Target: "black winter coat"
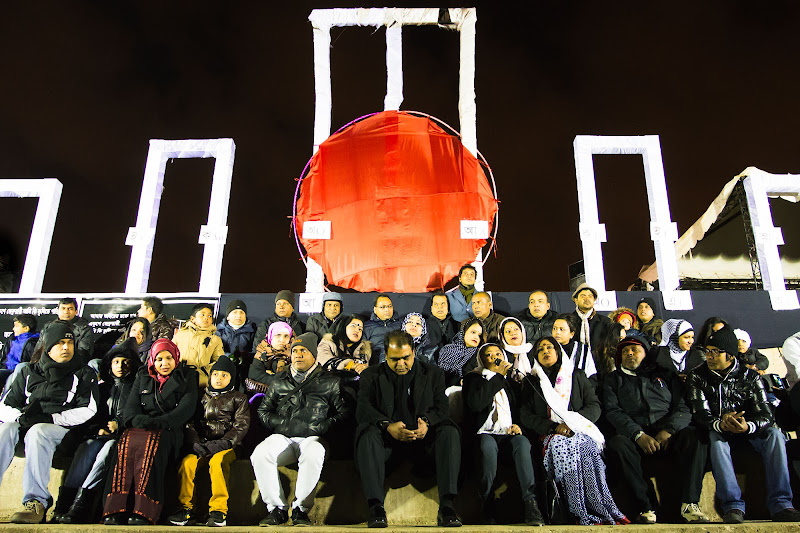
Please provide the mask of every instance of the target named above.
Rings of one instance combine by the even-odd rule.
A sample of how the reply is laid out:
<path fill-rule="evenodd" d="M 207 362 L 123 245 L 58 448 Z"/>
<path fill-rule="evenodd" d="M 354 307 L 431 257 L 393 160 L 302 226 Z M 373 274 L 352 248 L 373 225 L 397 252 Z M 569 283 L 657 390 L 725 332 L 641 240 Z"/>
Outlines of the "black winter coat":
<path fill-rule="evenodd" d="M 543 397 L 538 377 L 534 375 L 527 375 L 523 381 L 522 388 L 523 397 L 520 408 L 520 419 L 522 427 L 526 432 L 532 432 L 542 436 L 548 435 L 554 431 L 558 424 L 550 419 L 550 409 Z M 600 403 L 595 392 L 595 385 L 588 379 L 583 371 L 575 369 L 572 376 L 572 386 L 570 400 L 568 406 L 570 411 L 574 411 L 579 413 L 591 422 L 595 422 L 599 419 L 601 412 Z"/>
<path fill-rule="evenodd" d="M 267 318 L 259 324 L 255 336 L 253 343 L 253 350 L 266 338 L 269 328 L 273 323 L 281 321 L 289 324 L 293 331 L 295 336 L 301 335 L 304 331 L 303 323 L 298 318 L 294 312 L 287 318 L 281 317 L 273 313 L 273 316 Z"/>
<path fill-rule="evenodd" d="M 757 370 L 766 370 L 769 366 L 769 359 L 763 353 L 753 348 L 749 348 L 746 352 L 737 354 L 738 359 L 745 365 L 755 365 Z"/>
<path fill-rule="evenodd" d="M 462 397 L 464 406 L 465 428 L 469 437 L 474 437 L 486 421 L 493 408 L 493 401 L 496 394 L 502 390 L 506 391 L 511 409 L 512 421 L 520 425 L 520 414 L 519 407 L 520 393 L 517 383 L 504 377 L 497 373 L 488 380 L 482 375 L 482 371 L 476 369 L 466 374 L 463 379 Z"/>
<path fill-rule="evenodd" d="M 606 335 L 606 333 L 611 327 L 613 325 L 609 317 L 598 312 L 594 311 L 593 315 L 589 320 L 590 338 L 592 351 L 595 355 L 598 349 Z M 575 336 L 575 340 L 580 341 L 581 320 L 576 311 L 572 313 L 577 321 L 577 328 Z"/>
<path fill-rule="evenodd" d="M 703 364 L 691 371 L 687 379 L 689 400 L 694 422 L 705 429 L 717 431 L 723 412 L 744 411 L 745 421 L 754 423 L 757 432 L 769 426 L 774 422 L 767 398 L 763 381 L 758 373 L 741 364 L 738 359 L 734 359 L 733 365 L 724 376 L 709 369 L 707 363 Z"/>
<path fill-rule="evenodd" d="M 341 313 L 332 321 L 325 317 L 324 313 L 317 313 L 310 316 L 307 321 L 305 330 L 316 334 L 320 340 L 321 340 L 326 333 L 333 333 L 334 325 L 336 322 L 342 315 Z"/>
<path fill-rule="evenodd" d="M 526 336 L 526 341 L 532 344 L 536 342 L 539 338 L 552 335 L 552 328 L 557 315 L 552 309 L 548 310 L 542 318 L 538 319 L 531 315 L 530 310 L 526 308 L 523 312 L 518 315 L 518 318 L 525 328 Z"/>
<path fill-rule="evenodd" d="M 677 373 L 676 368 L 671 359 L 670 354 L 669 347 L 665 346 L 660 346 L 653 349 L 657 350 L 656 363 L 662 368 L 668 371 Z M 683 374 L 687 374 L 693 369 L 699 366 L 705 362 L 706 358 L 699 349 L 692 347 L 686 355 L 685 363 L 686 363 Z"/>
<path fill-rule="evenodd" d="M 150 376 L 146 367 L 142 367 L 137 374 L 123 411 L 125 427 L 137 427 L 134 422 L 134 418 L 138 415 L 144 415 L 165 421 L 169 426 L 164 431 L 172 433 L 176 443 L 176 456 L 182 445 L 185 426 L 195 413 L 198 402 L 198 378 L 197 371 L 183 364 L 179 364 L 172 372 L 160 392 L 157 380 Z"/>
<path fill-rule="evenodd" d="M 688 426 L 691 420 L 689 409 L 683 398 L 683 383 L 676 373 L 655 365 L 648 370 L 634 376 L 628 374 L 619 369 L 606 376 L 603 383 L 603 409 L 605 417 L 617 433 L 633 439 L 640 430 L 652 436 L 662 430 L 674 434 Z"/>
<path fill-rule="evenodd" d="M 336 424 L 346 419 L 352 413 L 342 397 L 340 378 L 318 366 L 305 378 L 306 385 L 296 393 L 292 393 L 300 384 L 295 380 L 290 370 L 280 372 L 275 375 L 258 410 L 258 416 L 265 427 L 273 432 L 289 437 L 323 436 Z"/>

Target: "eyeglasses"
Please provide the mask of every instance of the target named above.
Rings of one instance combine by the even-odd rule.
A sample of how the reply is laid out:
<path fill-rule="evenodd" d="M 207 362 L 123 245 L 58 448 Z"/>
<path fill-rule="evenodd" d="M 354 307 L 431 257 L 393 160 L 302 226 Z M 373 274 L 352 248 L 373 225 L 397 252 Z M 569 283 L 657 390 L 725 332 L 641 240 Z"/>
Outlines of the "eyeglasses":
<path fill-rule="evenodd" d="M 393 307 L 394 306 L 390 304 L 388 305 L 377 306 L 378 309 L 392 309 Z"/>
<path fill-rule="evenodd" d="M 704 348 L 700 348 L 700 349 L 706 358 L 713 357 L 711 358 L 716 357 L 720 355 L 720 353 L 725 353 L 725 351 L 724 350 L 720 350 L 716 348 L 708 348 L 702 347 Z"/>

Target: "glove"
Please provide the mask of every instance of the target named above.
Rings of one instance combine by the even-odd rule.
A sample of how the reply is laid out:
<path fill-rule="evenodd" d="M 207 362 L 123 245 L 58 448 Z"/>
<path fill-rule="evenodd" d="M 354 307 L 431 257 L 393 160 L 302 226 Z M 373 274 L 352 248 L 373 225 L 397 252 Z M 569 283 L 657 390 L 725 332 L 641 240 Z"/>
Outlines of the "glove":
<path fill-rule="evenodd" d="M 34 400 L 24 409 L 24 413 L 30 415 L 38 415 L 43 413 L 41 406 L 38 400 Z"/>
<path fill-rule="evenodd" d="M 42 423 L 46 423 L 53 424 L 53 419 L 52 415 L 42 413 L 30 414 L 26 412 L 19 417 L 18 422 L 21 428 L 27 428 L 31 427 L 36 424 Z"/>
<path fill-rule="evenodd" d="M 205 443 L 205 447 L 208 452 L 208 455 L 212 456 L 215 454 L 232 448 L 232 444 L 230 441 L 223 439 L 210 441 Z"/>
<path fill-rule="evenodd" d="M 150 419 L 147 415 L 143 415 L 136 415 L 131 419 L 131 424 L 134 428 L 145 429 L 148 427 L 146 425 Z"/>
<path fill-rule="evenodd" d="M 209 454 L 209 451 L 206 449 L 204 445 L 198 442 L 194 443 L 192 447 L 192 451 L 199 457 L 203 457 Z"/>
<path fill-rule="evenodd" d="M 145 423 L 144 428 L 152 430 L 164 430 L 169 429 L 169 422 L 163 418 L 157 417 L 148 417 L 148 421 Z"/>

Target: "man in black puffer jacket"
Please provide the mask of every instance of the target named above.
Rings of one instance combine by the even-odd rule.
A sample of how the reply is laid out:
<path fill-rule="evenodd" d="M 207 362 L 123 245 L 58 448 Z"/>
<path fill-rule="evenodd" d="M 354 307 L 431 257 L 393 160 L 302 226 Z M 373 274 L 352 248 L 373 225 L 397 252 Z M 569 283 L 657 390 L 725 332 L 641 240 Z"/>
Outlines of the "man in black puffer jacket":
<path fill-rule="evenodd" d="M 258 410 L 259 419 L 272 434 L 254 450 L 251 460 L 262 498 L 270 513 L 259 525 L 280 525 L 288 521 L 288 505 L 277 472 L 277 467 L 298 462 L 298 477 L 295 489 L 295 500 L 292 506 L 292 521 L 294 525 L 312 525 L 307 513 L 314 504 L 314 492 L 321 473 L 325 457 L 325 449 L 320 440 L 334 425 L 343 421 L 351 414 L 343 398 L 339 378 L 323 369 L 316 362 L 318 338 L 314 333 L 305 333 L 295 338 L 291 345 L 291 365 L 288 371 L 283 371 L 276 374 Z"/>
<path fill-rule="evenodd" d="M 724 513 L 723 522 L 736 524 L 743 522 L 745 507 L 736 478 L 731 458 L 730 447 L 749 443 L 762 457 L 765 468 L 768 509 L 774 521 L 800 521 L 800 513 L 792 507 L 792 492 L 789 479 L 784 436 L 774 425 L 762 379 L 757 372 L 745 367 L 737 360 L 738 342 L 732 328 L 726 326 L 711 335 L 704 349 L 707 361 L 690 372 L 687 381 L 689 388 L 689 399 L 694 421 L 709 432 L 711 464 L 716 484 L 716 493 Z"/>
<path fill-rule="evenodd" d="M 656 522 L 655 501 L 642 465 L 666 454 L 672 466 L 681 472 L 682 484 L 681 515 L 689 523 L 710 521 L 698 507 L 709 447 L 698 438 L 695 426 L 689 426 L 691 419 L 688 407 L 683 398 L 683 383 L 676 373 L 661 367 L 656 360 L 657 351 L 649 350 L 649 340 L 640 336 L 630 336 L 619 342 L 616 353 L 616 370 L 605 378 L 603 385 L 603 413 L 615 433 L 607 436 L 608 451 L 621 465 L 620 469 L 610 468 L 609 472 L 621 475 L 638 507 L 634 522 L 645 524 Z"/>
<path fill-rule="evenodd" d="M 24 433 L 26 460 L 23 476 L 23 511 L 13 514 L 12 521 L 18 523 L 38 523 L 43 520 L 46 509 L 52 502 L 48 487 L 53 454 L 55 449 L 71 429 L 88 422 L 98 411 L 99 392 L 96 373 L 75 356 L 75 335 L 67 323 L 57 322 L 47 329 L 43 340 L 44 351 L 39 361 L 25 367 L 13 382 L 0 407 L 0 480 L 11 462 L 20 434 Z"/>

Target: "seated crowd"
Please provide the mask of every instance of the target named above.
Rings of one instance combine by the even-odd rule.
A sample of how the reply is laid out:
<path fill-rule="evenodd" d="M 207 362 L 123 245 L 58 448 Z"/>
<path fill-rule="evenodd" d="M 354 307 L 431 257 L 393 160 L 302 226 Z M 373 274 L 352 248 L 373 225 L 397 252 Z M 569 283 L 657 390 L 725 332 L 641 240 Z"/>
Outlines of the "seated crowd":
<path fill-rule="evenodd" d="M 666 462 L 680 477 L 680 515 L 686 523 L 709 522 L 699 505 L 703 477 L 711 469 L 725 523 L 742 523 L 745 509 L 730 450 L 744 446 L 762 455 L 768 511 L 774 521 L 800 522 L 800 514 L 793 506 L 784 434 L 774 421 L 778 399 L 767 374 L 768 359 L 752 347 L 749 334 L 718 317 L 708 319 L 697 335 L 688 320 L 657 318 L 654 300 L 642 297 L 636 309 L 620 308 L 606 317 L 593 309 L 598 292 L 584 284 L 573 293 L 574 313 L 556 314 L 545 291 L 533 291 L 527 308 L 515 317 L 499 316 L 488 293 L 475 290 L 475 269 L 465 264 L 453 291 L 432 293 L 424 309 L 399 317 L 388 294 L 376 295 L 371 318 L 344 313 L 342 296 L 326 292 L 322 311 L 303 324 L 294 311 L 295 295 L 286 289 L 276 294 L 274 314 L 258 324 L 248 320 L 245 302 L 232 300 L 216 326 L 211 305 L 199 303 L 180 327 L 165 317 L 161 300 L 149 296 L 108 353 L 95 353 L 90 329 L 71 298 L 60 301 L 57 319 L 38 332 L 34 316 L 15 316 L 13 334 L 0 352 L 5 386 L 0 407 L 0 483 L 20 439 L 24 439 L 23 508 L 11 518 L 16 523 L 42 523 L 49 507 L 54 506 L 53 522 L 150 525 L 165 520 L 174 525 L 227 525 L 231 464 L 238 458 L 249 458 L 267 514 L 260 526 L 310 525 L 317 484 L 332 446 L 346 450 L 361 478 L 369 527 L 387 527 L 384 480 L 398 458 L 434 464 L 439 498 L 438 526 L 461 526 L 456 510 L 463 472 L 475 480 L 482 524 L 498 523 L 494 489 L 500 462 L 512 465 L 519 483 L 523 521 L 531 527 L 557 521 L 585 524 L 655 524 L 658 504 L 647 474 L 654 461 Z M 55 450 L 75 450 L 56 499 L 47 490 Z M 207 514 L 195 511 L 195 478 L 201 464 L 209 472 L 211 491 Z M 297 480 L 292 501 L 285 496 L 277 468 L 297 463 Z M 164 510 L 168 475 L 178 482 L 177 508 Z M 462 400 L 463 416 L 451 417 L 451 395 Z M 630 501 L 629 515 L 623 514 L 615 499 Z M 560 493 L 561 511 L 549 504 Z M 543 517 L 538 499 L 548 498 Z"/>

